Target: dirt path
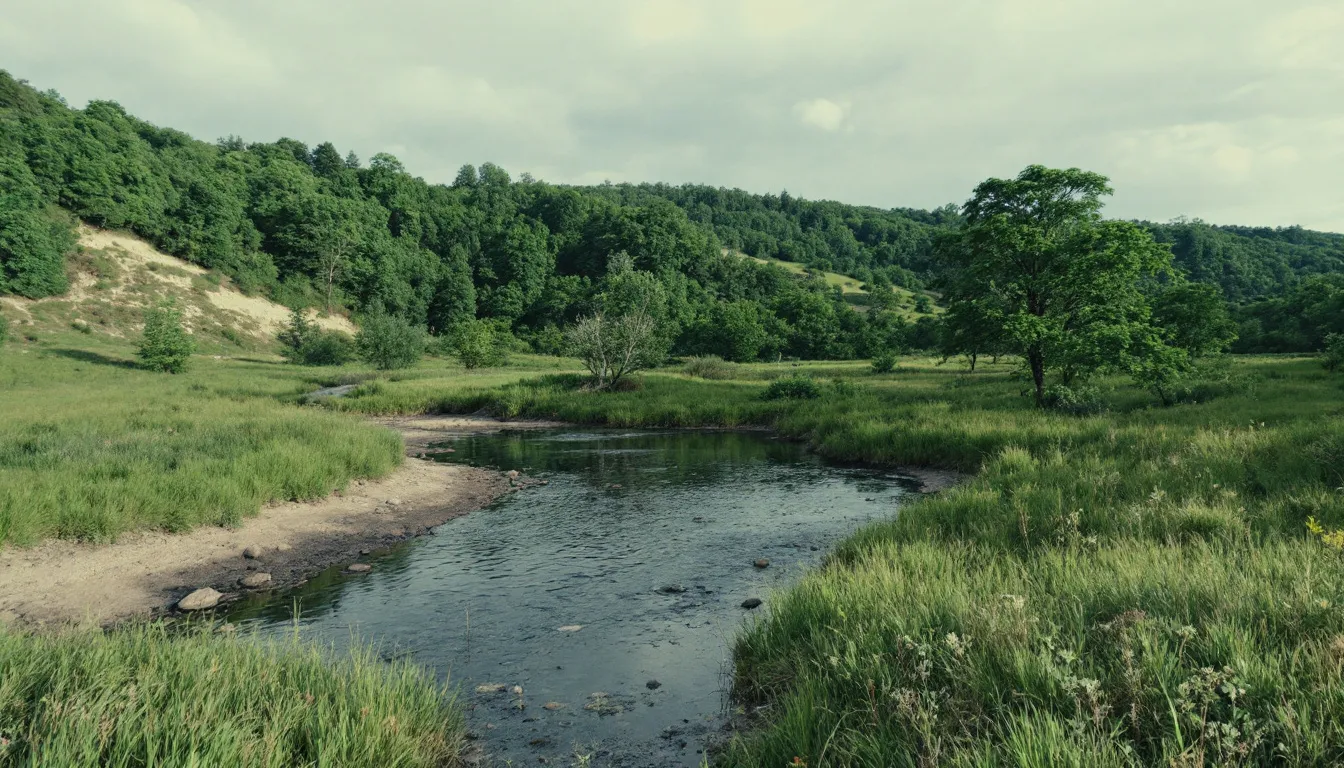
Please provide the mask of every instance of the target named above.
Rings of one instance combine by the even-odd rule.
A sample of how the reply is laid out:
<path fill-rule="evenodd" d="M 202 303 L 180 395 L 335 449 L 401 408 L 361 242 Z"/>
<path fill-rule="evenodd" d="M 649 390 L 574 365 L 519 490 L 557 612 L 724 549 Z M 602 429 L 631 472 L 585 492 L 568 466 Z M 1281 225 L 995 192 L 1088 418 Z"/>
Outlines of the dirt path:
<path fill-rule="evenodd" d="M 123 536 L 116 544 L 98 546 L 54 540 L 30 549 L 0 549 L 0 622 L 32 626 L 53 623 L 106 623 L 165 610 L 190 591 L 208 585 L 230 596 L 243 592 L 238 580 L 252 573 L 269 573 L 272 579 L 267 588 L 285 588 L 330 565 L 356 563 L 362 551 L 375 550 L 424 533 L 436 525 L 479 508 L 512 489 L 504 473 L 408 458 L 404 466 L 382 481 L 352 483 L 346 492 L 315 502 L 274 504 L 234 529 L 209 527 L 178 535 L 154 532 Z M 420 452 L 427 443 L 456 434 L 549 426 L 540 422 L 504 422 L 456 417 L 419 417 L 378 421 L 404 431 L 408 452 Z M 258 547 L 260 556 L 251 560 L 242 554 L 247 547 Z"/>

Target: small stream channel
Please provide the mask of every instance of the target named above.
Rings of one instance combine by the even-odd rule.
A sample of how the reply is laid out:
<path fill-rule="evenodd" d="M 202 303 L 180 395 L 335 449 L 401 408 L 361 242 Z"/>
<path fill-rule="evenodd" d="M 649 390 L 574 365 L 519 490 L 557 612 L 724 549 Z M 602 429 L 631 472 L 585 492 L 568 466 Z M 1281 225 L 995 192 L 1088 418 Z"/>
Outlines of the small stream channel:
<path fill-rule="evenodd" d="M 794 580 L 835 542 L 864 522 L 893 515 L 902 500 L 917 492 L 918 482 L 894 473 L 826 464 L 797 445 L 756 433 L 554 431 L 463 436 L 443 445 L 436 459 L 504 470 L 515 469 L 548 483 L 511 494 L 483 510 L 446 523 L 433 535 L 369 557 L 373 573 L 349 576 L 334 568 L 295 590 L 254 598 L 232 609 L 229 620 L 270 632 L 290 631 L 297 604 L 305 637 L 342 645 L 355 636 L 432 668 L 456 685 L 486 765 L 561 765 L 626 766 L 696 766 L 726 720 L 732 635 L 770 605 L 772 591 Z M 753 596 L 766 602 L 754 612 L 741 606 Z"/>

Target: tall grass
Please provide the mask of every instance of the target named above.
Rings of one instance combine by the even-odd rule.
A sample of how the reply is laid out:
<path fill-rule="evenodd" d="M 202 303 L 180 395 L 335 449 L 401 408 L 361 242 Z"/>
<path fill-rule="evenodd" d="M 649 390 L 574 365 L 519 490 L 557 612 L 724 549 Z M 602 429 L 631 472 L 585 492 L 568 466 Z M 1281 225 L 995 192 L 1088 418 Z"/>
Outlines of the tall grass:
<path fill-rule="evenodd" d="M 770 614 L 744 629 L 735 646 L 734 693 L 759 726 L 736 740 L 719 761 L 728 766 L 1129 765 L 1336 765 L 1344 763 L 1344 568 L 1340 553 L 1307 536 L 1306 521 L 1314 517 L 1329 529 L 1344 528 L 1344 377 L 1332 377 L 1306 359 L 1248 358 L 1191 385 L 1186 404 L 1164 409 L 1122 381 L 1101 381 L 1109 411 L 1085 417 L 1038 411 L 1002 366 L 971 375 L 926 360 L 904 361 L 896 374 L 873 375 L 861 363 L 742 367 L 733 381 L 696 381 L 674 373 L 649 374 L 640 393 L 583 393 L 571 377 L 553 376 L 483 388 L 446 385 L 420 403 L 445 411 L 484 409 L 505 416 L 540 416 L 612 426 L 771 426 L 837 459 L 950 467 L 974 474 L 959 486 L 905 507 L 898 518 L 863 528 L 831 554 L 825 566 L 772 598 Z M 844 379 L 815 400 L 761 400 L 767 379 L 799 373 Z M 341 407 L 380 411 L 404 395 L 394 386 Z"/>
<path fill-rule="evenodd" d="M 463 730 L 459 710 L 431 675 L 407 663 L 383 664 L 367 648 L 338 656 L 304 643 L 227 637 L 203 631 L 169 633 L 159 624 L 113 632 L 31 636 L 0 632 L 0 766 L 237 766 L 241 767 L 338 766 L 443 766 L 457 763 Z"/>
<path fill-rule="evenodd" d="M 402 460 L 398 435 L 318 408 L 301 409 L 285 402 L 316 386 L 301 369 L 269 362 L 198 358 L 190 374 L 170 376 L 134 369 L 127 348 L 62 346 L 6 355 L 0 366 L 0 544 L 28 545 L 52 536 L 105 542 L 129 530 L 152 528 L 180 531 L 204 524 L 234 525 L 269 501 L 320 498 L 343 486 L 352 478 L 384 476 Z"/>

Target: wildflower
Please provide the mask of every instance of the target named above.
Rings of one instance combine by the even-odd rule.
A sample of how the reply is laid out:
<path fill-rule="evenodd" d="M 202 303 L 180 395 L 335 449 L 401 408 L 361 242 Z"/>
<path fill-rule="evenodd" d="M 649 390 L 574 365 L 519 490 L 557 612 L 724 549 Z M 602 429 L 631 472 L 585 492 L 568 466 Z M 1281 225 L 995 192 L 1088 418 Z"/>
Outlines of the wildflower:
<path fill-rule="evenodd" d="M 805 759 L 799 756 L 794 756 L 790 764 L 792 766 L 796 766 L 805 767 L 807 764 Z"/>
<path fill-rule="evenodd" d="M 1175 634 L 1183 640 L 1187 642 L 1194 638 L 1197 634 L 1197 629 L 1189 624 L 1176 630 Z"/>

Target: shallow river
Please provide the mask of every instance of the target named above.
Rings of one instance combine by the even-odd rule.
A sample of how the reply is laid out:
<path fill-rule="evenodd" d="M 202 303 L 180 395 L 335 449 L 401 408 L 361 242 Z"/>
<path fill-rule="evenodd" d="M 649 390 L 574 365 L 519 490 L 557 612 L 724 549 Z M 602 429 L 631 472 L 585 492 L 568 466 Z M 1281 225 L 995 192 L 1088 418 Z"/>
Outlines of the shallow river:
<path fill-rule="evenodd" d="M 768 607 L 772 592 L 796 578 L 834 542 L 866 521 L 890 516 L 918 484 L 897 474 L 825 464 L 799 446 L 757 434 L 725 432 L 588 432 L 556 431 L 459 437 L 437 459 L 523 473 L 549 482 L 511 494 L 485 509 L 445 524 L 437 533 L 365 559 L 375 567 L 368 575 L 344 575 L 334 568 L 295 590 L 245 602 L 232 612 L 231 620 L 270 631 L 289 630 L 297 604 L 305 636 L 341 645 L 355 635 L 436 670 L 460 688 L 470 728 L 489 765 L 586 764 L 596 766 L 699 766 L 706 742 L 719 735 L 726 711 L 731 636 Z M 741 606 L 748 597 L 766 602 L 754 612 Z"/>

